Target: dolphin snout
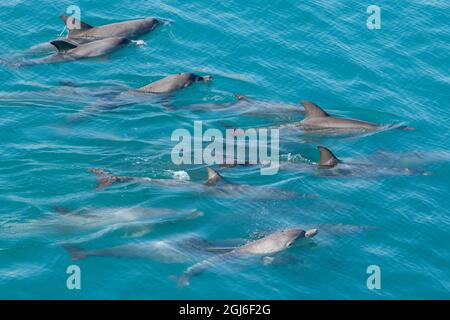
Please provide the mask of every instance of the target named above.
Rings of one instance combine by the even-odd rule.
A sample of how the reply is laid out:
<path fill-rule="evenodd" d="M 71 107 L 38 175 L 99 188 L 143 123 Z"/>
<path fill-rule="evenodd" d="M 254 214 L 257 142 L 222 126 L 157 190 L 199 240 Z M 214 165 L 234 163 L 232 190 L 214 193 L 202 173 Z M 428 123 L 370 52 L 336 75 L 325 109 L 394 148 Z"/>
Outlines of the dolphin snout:
<path fill-rule="evenodd" d="M 305 237 L 309 238 L 313 237 L 318 234 L 318 229 L 314 228 L 315 229 L 311 229 L 307 231 L 306 230 Z"/>
<path fill-rule="evenodd" d="M 155 25 L 155 26 L 162 25 L 166 25 L 172 23 L 172 21 L 165 19 L 157 18 L 153 18 L 149 17 L 145 19 L 145 20 Z"/>
<path fill-rule="evenodd" d="M 202 76 L 201 79 L 206 82 L 214 80 L 212 79 L 214 78 L 210 75 L 204 75 L 206 76 Z"/>

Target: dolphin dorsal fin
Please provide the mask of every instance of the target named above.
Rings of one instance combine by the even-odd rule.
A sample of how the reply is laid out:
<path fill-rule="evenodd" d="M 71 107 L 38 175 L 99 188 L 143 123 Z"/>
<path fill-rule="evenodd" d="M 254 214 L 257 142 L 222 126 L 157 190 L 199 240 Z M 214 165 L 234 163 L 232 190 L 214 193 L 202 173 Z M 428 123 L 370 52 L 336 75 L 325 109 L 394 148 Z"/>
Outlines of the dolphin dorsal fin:
<path fill-rule="evenodd" d="M 322 146 L 318 146 L 319 152 L 320 150 L 320 155 L 319 166 L 322 167 L 333 167 L 339 163 L 340 162 L 338 158 L 327 148 Z"/>
<path fill-rule="evenodd" d="M 79 32 L 81 32 L 94 28 L 94 27 L 71 16 L 69 16 L 61 15 L 60 17 L 63 22 L 64 22 L 66 26 L 69 31 L 69 37 L 70 39 L 71 34 Z"/>
<path fill-rule="evenodd" d="M 60 52 L 65 52 L 72 49 L 77 48 L 77 45 L 65 40 L 57 40 L 49 42 L 54 46 L 55 46 L 59 53 Z"/>
<path fill-rule="evenodd" d="M 208 167 L 207 166 L 208 178 L 206 184 L 206 185 L 211 186 L 216 185 L 218 182 L 223 181 L 224 181 L 223 177 L 216 171 Z"/>
<path fill-rule="evenodd" d="M 328 116 L 330 115 L 322 109 L 322 108 L 315 104 L 309 101 L 303 100 L 299 103 L 301 103 L 305 109 L 306 113 L 306 118 L 329 117 Z"/>

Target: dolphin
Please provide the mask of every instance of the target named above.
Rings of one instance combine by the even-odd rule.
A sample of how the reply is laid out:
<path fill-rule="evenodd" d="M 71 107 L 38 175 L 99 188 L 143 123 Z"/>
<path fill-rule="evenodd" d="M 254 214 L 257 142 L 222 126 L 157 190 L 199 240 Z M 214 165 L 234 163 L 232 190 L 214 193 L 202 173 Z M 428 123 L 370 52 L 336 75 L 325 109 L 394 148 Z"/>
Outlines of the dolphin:
<path fill-rule="evenodd" d="M 70 254 L 72 260 L 79 260 L 91 257 L 105 257 L 128 258 L 139 258 L 148 259 L 164 263 L 191 263 L 202 259 L 206 259 L 212 255 L 217 254 L 212 250 L 208 250 L 213 246 L 210 243 L 196 236 L 188 234 L 188 235 L 173 237 L 162 240 L 140 241 L 135 241 L 134 243 L 92 250 L 86 250 L 76 245 L 66 243 L 61 246 Z"/>
<path fill-rule="evenodd" d="M 246 257 L 258 256 L 263 258 L 272 255 L 288 249 L 298 240 L 304 238 L 312 238 L 318 233 L 318 229 L 311 229 L 307 231 L 300 229 L 294 228 L 292 229 L 285 229 L 275 232 L 257 240 L 251 241 L 241 246 L 232 249 L 228 248 L 215 248 L 219 252 L 223 250 L 226 252 L 202 261 L 192 266 L 185 270 L 182 276 L 175 278 L 178 287 L 188 286 L 191 278 L 199 274 L 209 267 L 224 263 L 234 259 L 242 259 Z M 209 250 L 214 251 L 214 247 Z"/>
<path fill-rule="evenodd" d="M 56 205 L 55 210 L 59 215 L 52 215 L 46 218 L 36 219 L 21 223 L 4 224 L 1 226 L 2 234 L 34 234 L 40 233 L 51 234 L 70 234 L 95 231 L 105 228 L 111 228 L 112 230 L 124 228 L 127 231 L 133 231 L 133 234 L 150 231 L 152 226 L 186 220 L 194 219 L 202 216 L 204 214 L 196 209 L 182 210 L 177 210 L 161 208 L 128 207 L 122 208 L 87 208 L 73 211 Z"/>
<path fill-rule="evenodd" d="M 89 43 L 79 44 L 66 40 L 59 40 L 51 41 L 51 44 L 57 49 L 58 53 L 39 59 L 17 63 L 15 66 L 22 66 L 46 63 L 55 63 L 82 59 L 99 57 L 107 55 L 125 46 L 130 43 L 130 40 L 126 38 L 107 38 L 105 39 L 97 40 Z"/>
<path fill-rule="evenodd" d="M 326 112 L 322 108 L 310 101 L 303 100 L 299 103 L 304 107 L 306 115 L 304 119 L 298 122 L 280 126 L 280 128 L 300 128 L 309 132 L 327 132 L 342 133 L 355 131 L 372 132 L 387 127 L 382 125 L 359 120 L 347 118 L 341 118 L 333 116 Z M 399 126 L 396 128 L 407 130 L 412 130 L 412 128 L 405 126 Z"/>
<path fill-rule="evenodd" d="M 200 112 L 205 111 L 211 112 L 212 111 L 222 112 L 231 110 L 236 112 L 243 116 L 250 117 L 262 117 L 264 118 L 269 117 L 272 119 L 277 119 L 290 120 L 298 114 L 303 114 L 304 112 L 297 105 L 274 101 L 255 99 L 249 97 L 241 94 L 233 94 L 233 101 L 219 104 L 217 103 L 206 103 L 189 105 L 182 108 Z"/>
<path fill-rule="evenodd" d="M 92 173 L 97 176 L 97 184 L 96 189 L 102 189 L 117 183 L 131 183 L 144 184 L 148 183 L 164 185 L 169 186 L 188 186 L 194 184 L 190 182 L 182 180 L 162 179 L 153 178 L 145 177 L 117 176 L 103 169 L 93 168 L 88 170 Z"/>
<path fill-rule="evenodd" d="M 399 176 L 422 175 L 427 176 L 432 174 L 430 172 L 419 169 L 390 165 L 380 165 L 369 163 L 350 163 L 342 161 L 335 156 L 331 150 L 323 146 L 318 146 L 320 157 L 318 163 L 302 162 L 295 162 L 283 161 L 279 163 L 280 170 L 295 170 L 313 173 L 320 176 L 333 177 L 354 177 L 387 176 Z M 255 164 L 250 164 L 249 162 L 239 163 L 234 159 L 220 166 L 223 168 L 231 168 L 241 166 L 255 166 Z"/>
<path fill-rule="evenodd" d="M 79 59 L 97 57 L 109 54 L 116 50 L 121 48 L 130 43 L 129 39 L 122 37 L 115 37 L 113 38 L 109 38 L 98 40 L 91 42 L 83 44 L 77 45 L 68 41 L 60 40 L 56 40 L 51 42 L 57 49 L 59 54 L 61 54 L 66 57 L 69 57 L 69 60 L 75 59 Z"/>
<path fill-rule="evenodd" d="M 208 179 L 203 183 L 199 183 L 187 181 L 168 179 L 160 179 L 144 177 L 116 176 L 103 169 L 94 168 L 88 170 L 97 176 L 97 189 L 102 189 L 117 183 L 133 183 L 144 184 L 148 183 L 170 187 L 187 188 L 191 191 L 199 193 L 205 193 L 224 198 L 239 198 L 243 197 L 247 198 L 264 200 L 302 198 L 315 198 L 314 195 L 303 194 L 291 191 L 277 189 L 264 186 L 253 186 L 245 184 L 238 184 L 232 183 L 223 178 L 218 172 L 211 168 L 207 167 Z"/>
<path fill-rule="evenodd" d="M 170 75 L 165 77 L 159 80 L 137 89 L 138 92 L 151 93 L 171 93 L 190 86 L 191 85 L 196 82 L 207 82 L 213 79 L 210 75 L 201 76 L 191 73 L 178 73 L 180 74 Z"/>
<path fill-rule="evenodd" d="M 278 199 L 279 200 L 285 200 L 297 198 L 308 198 L 313 199 L 317 197 L 316 195 L 298 193 L 293 191 L 282 190 L 265 186 L 254 186 L 246 184 L 239 184 L 233 183 L 225 179 L 215 170 L 207 166 L 208 177 L 207 181 L 204 183 L 205 191 L 215 196 L 223 198 L 230 198 L 234 199 L 243 198 L 247 199 L 270 200 Z"/>
<path fill-rule="evenodd" d="M 317 167 L 320 171 L 319 175 L 324 176 L 376 176 L 399 175 L 422 175 L 427 176 L 432 174 L 426 171 L 404 167 L 384 166 L 379 166 L 370 164 L 356 163 L 347 163 L 340 160 L 327 148 L 323 146 L 317 146 L 320 153 L 320 158 Z"/>
<path fill-rule="evenodd" d="M 113 100 L 109 100 L 102 103 L 91 105 L 72 116 L 70 116 L 68 120 L 72 123 L 99 111 L 112 110 L 121 107 L 134 104 L 149 99 L 149 93 L 151 97 L 158 101 L 162 101 L 164 106 L 168 97 L 166 95 L 190 86 L 197 82 L 207 82 L 212 81 L 213 77 L 209 75 L 202 76 L 191 73 L 178 73 L 180 74 L 170 75 L 161 79 L 136 89 L 130 89 L 117 95 Z"/>
<path fill-rule="evenodd" d="M 339 118 L 332 116 L 325 111 L 317 105 L 309 101 L 304 100 L 300 102 L 303 106 L 305 110 L 306 115 L 304 120 L 300 121 L 299 125 L 306 130 L 334 129 L 340 130 L 353 129 L 367 131 L 372 131 L 377 130 L 382 126 L 377 124 L 372 123 L 358 120 L 345 118 Z"/>
<path fill-rule="evenodd" d="M 84 43 L 114 37 L 134 39 L 151 31 L 162 22 L 160 20 L 153 18 L 148 18 L 114 23 L 96 27 L 88 24 L 73 17 L 62 15 L 60 17 L 63 21 L 68 29 L 68 39 L 77 43 Z"/>
<path fill-rule="evenodd" d="M 98 40 L 117 37 L 122 38 L 134 39 L 151 31 L 163 22 L 155 18 L 138 19 L 134 20 L 110 24 L 102 26 L 94 27 L 73 17 L 66 16 L 62 15 L 61 18 L 69 30 L 67 38 L 63 38 L 75 44 L 81 44 Z M 50 53 L 56 48 L 49 42 L 46 42 L 35 45 L 26 51 L 26 54 L 31 54 Z"/>

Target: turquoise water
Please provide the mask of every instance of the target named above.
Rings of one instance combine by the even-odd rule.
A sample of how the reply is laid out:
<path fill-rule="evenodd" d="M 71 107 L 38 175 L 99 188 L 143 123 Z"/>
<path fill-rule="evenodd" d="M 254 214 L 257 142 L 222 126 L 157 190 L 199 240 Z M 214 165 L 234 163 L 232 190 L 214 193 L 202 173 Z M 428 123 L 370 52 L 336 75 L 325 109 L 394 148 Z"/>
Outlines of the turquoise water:
<path fill-rule="evenodd" d="M 450 8 L 447 1 L 376 2 L 382 10 L 380 31 L 366 28 L 368 2 L 358 1 L 225 1 L 221 2 L 201 1 L 76 1 L 82 12 L 82 20 L 97 25 L 150 16 L 170 21 L 142 38 L 146 46 L 128 46 L 107 58 L 15 68 L 8 62 L 33 57 L 27 49 L 60 36 L 64 26 L 58 18 L 72 1 L 10 1 L 1 4 L 0 17 L 1 58 L 6 64 L 0 64 L 1 147 L 0 184 L 1 221 L 0 248 L 0 298 L 69 298 L 206 299 L 216 298 L 259 299 L 305 299 L 309 298 L 384 299 L 450 298 L 450 252 L 449 143 L 449 107 L 450 34 L 448 26 Z M 297 105 L 300 99 L 312 100 L 334 114 L 385 124 L 400 123 L 413 127 L 415 131 L 389 130 L 357 137 L 311 137 L 300 133 L 281 136 L 281 156 L 308 164 L 318 160 L 317 144 L 326 145 L 345 161 L 370 163 L 375 167 L 396 166 L 429 171 L 432 175 L 325 177 L 303 170 L 282 170 L 275 176 L 261 176 L 258 167 L 232 168 L 220 172 L 232 182 L 317 195 L 311 198 L 255 200 L 245 194 L 238 199 L 149 184 L 118 184 L 98 191 L 90 168 L 103 168 L 122 175 L 202 182 L 206 179 L 205 165 L 174 165 L 169 154 L 175 144 L 169 137 L 176 128 L 193 129 L 193 120 L 203 120 L 205 127 L 222 129 L 229 125 L 247 127 L 280 124 L 302 119 L 301 108 L 281 112 L 270 106 L 276 103 Z M 316 238 L 280 253 L 281 261 L 267 266 L 258 261 L 243 262 L 238 266 L 224 262 L 193 278 L 189 287 L 178 288 L 172 278 L 203 257 L 194 255 L 191 262 L 169 263 L 135 257 L 93 257 L 73 262 L 60 243 L 74 243 L 88 250 L 120 245 L 189 237 L 206 239 L 211 242 L 241 243 L 279 229 L 296 226 L 321 229 Z M 107 224 L 84 230 L 75 224 L 64 230 L 58 229 L 58 217 L 54 205 L 76 210 L 87 208 L 137 207 L 199 210 L 204 216 L 155 224 L 147 233 L 135 231 L 131 226 Z M 171 97 L 170 109 L 151 99 L 98 114 L 69 125 L 67 118 L 90 105 L 110 99 L 112 94 L 147 84 L 166 75 L 186 71 L 214 75 L 212 84 L 197 84 Z M 82 290 L 68 290 L 66 268 L 74 263 L 80 267 Z M 232 103 L 235 92 L 247 95 L 257 102 L 229 109 L 208 110 L 216 104 Z M 368 265 L 378 265 L 381 270 L 381 290 L 369 290 L 366 285 Z M 210 105 L 205 108 L 190 108 L 194 104 Z M 264 115 L 259 114 L 263 105 L 269 105 Z"/>

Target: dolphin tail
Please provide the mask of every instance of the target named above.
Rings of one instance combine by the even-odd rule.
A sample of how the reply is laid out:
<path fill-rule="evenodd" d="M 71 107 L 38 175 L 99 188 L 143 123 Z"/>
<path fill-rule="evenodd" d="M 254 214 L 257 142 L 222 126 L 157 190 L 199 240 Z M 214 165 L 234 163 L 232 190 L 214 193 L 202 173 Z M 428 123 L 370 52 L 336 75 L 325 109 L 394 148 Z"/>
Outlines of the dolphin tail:
<path fill-rule="evenodd" d="M 89 169 L 90 172 L 96 175 L 97 179 L 97 184 L 96 189 L 100 189 L 104 188 L 113 184 L 117 181 L 117 177 L 105 170 L 101 169 L 91 168 L 93 169 Z"/>
<path fill-rule="evenodd" d="M 70 124 L 74 124 L 83 120 L 93 115 L 95 111 L 100 110 L 101 110 L 101 105 L 95 104 L 93 104 L 89 106 L 74 114 L 67 117 L 67 122 L 70 126 Z"/>
<path fill-rule="evenodd" d="M 86 258 L 88 254 L 87 255 L 87 251 L 75 245 L 67 244 L 63 244 L 62 246 L 69 254 L 72 260 L 80 260 Z"/>
<path fill-rule="evenodd" d="M 406 131 L 414 131 L 415 129 L 415 128 L 405 125 L 400 125 L 398 128 L 398 129 Z"/>

